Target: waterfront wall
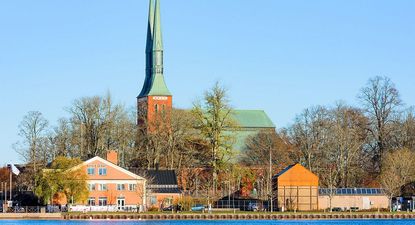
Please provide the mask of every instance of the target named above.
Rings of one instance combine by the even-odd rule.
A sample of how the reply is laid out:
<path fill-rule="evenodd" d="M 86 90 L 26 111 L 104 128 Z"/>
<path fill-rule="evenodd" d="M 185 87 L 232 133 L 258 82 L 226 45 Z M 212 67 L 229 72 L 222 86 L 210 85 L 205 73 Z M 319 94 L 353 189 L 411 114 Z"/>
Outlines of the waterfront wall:
<path fill-rule="evenodd" d="M 407 214 L 348 214 L 342 213 L 344 214 L 127 214 L 113 215 L 109 214 L 95 215 L 86 215 L 88 214 L 74 215 L 69 214 L 63 216 L 64 219 L 69 220 L 326 220 L 349 219 L 415 219 L 415 213 Z"/>
<path fill-rule="evenodd" d="M 61 213 L 0 213 L 0 220 L 14 220 L 18 219 L 23 220 L 21 219 L 28 220 L 60 220 L 64 218 Z"/>

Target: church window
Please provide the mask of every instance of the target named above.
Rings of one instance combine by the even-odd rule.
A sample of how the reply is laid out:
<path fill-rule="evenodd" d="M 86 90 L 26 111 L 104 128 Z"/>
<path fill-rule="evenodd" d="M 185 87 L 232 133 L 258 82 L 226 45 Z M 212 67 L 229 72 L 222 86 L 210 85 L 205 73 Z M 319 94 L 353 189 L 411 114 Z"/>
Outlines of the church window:
<path fill-rule="evenodd" d="M 158 104 L 155 104 L 155 112 L 158 113 L 159 108 Z"/>

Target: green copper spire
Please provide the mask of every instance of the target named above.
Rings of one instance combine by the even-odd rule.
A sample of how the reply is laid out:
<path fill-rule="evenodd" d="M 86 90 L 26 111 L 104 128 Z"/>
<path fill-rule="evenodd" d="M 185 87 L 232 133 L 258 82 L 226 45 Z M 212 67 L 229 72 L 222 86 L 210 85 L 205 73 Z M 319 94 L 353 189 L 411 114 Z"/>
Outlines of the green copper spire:
<path fill-rule="evenodd" d="M 143 88 L 138 98 L 149 96 L 171 96 L 164 79 L 163 56 L 163 50 L 162 31 L 161 27 L 160 4 L 160 0 L 155 0 L 155 7 L 152 0 L 150 0 L 149 21 L 147 36 L 146 55 L 146 77 Z"/>
<path fill-rule="evenodd" d="M 152 64 L 153 64 L 152 71 L 152 84 L 148 94 L 150 96 L 158 95 L 163 96 L 171 96 L 171 94 L 167 87 L 165 82 L 163 72 L 164 74 L 163 59 L 163 48 L 162 31 L 161 27 L 160 4 L 160 0 L 155 0 L 154 24 L 153 27 L 153 45 L 152 43 L 153 50 L 152 55 L 153 53 Z"/>
<path fill-rule="evenodd" d="M 152 61 L 153 37 L 154 14 L 154 0 L 150 0 L 149 4 L 148 23 L 147 31 L 146 50 L 146 69 L 145 73 L 146 73 L 144 82 L 143 87 L 138 97 L 142 97 L 146 96 L 151 86 L 152 74 L 152 66 L 153 68 Z"/>
<path fill-rule="evenodd" d="M 160 0 L 155 0 L 156 2 L 154 16 L 154 27 L 153 46 L 153 51 L 163 51 L 162 30 L 161 27 L 160 4 Z"/>

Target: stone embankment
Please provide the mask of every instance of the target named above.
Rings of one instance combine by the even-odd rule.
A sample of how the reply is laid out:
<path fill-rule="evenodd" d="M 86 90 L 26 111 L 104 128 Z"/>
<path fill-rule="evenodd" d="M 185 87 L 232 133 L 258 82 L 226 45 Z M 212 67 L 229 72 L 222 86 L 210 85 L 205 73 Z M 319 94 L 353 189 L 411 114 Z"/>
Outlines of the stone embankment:
<path fill-rule="evenodd" d="M 61 213 L 0 213 L 0 220 L 60 220 L 64 218 Z"/>
<path fill-rule="evenodd" d="M 415 213 L 407 214 L 361 214 L 355 213 L 357 214 L 118 214 L 120 215 L 114 214 L 78 214 L 80 215 L 71 214 L 63 215 L 63 218 L 67 220 L 327 220 L 350 219 L 415 219 Z"/>

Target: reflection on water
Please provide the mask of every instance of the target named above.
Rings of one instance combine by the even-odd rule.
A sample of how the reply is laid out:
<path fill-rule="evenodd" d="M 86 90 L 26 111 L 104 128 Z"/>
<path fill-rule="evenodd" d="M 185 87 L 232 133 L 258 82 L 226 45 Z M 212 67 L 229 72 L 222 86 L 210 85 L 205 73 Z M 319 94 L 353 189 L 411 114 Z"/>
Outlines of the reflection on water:
<path fill-rule="evenodd" d="M 0 225 L 415 225 L 415 220 L 332 220 L 316 221 L 318 220 L 310 221 L 0 221 Z"/>

